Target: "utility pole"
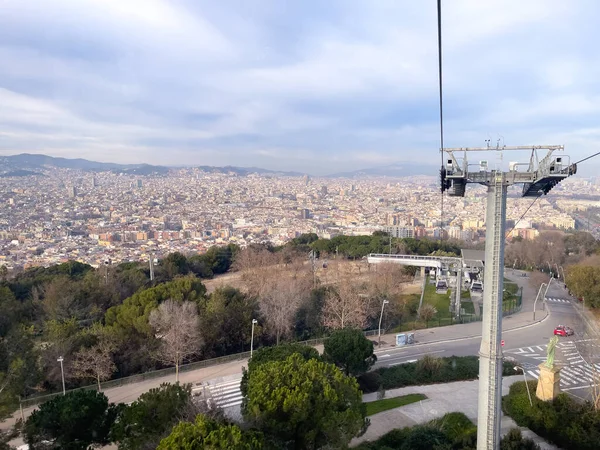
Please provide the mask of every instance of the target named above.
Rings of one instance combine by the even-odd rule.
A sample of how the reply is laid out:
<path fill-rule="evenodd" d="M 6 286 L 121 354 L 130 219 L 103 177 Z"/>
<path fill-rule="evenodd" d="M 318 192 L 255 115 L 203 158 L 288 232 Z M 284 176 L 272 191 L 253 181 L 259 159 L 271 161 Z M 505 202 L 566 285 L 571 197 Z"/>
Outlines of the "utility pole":
<path fill-rule="evenodd" d="M 150 281 L 153 281 L 154 279 L 154 269 L 153 260 L 153 256 L 150 252 L 149 259 L 149 265 L 150 277 Z"/>
<path fill-rule="evenodd" d="M 563 156 L 553 156 L 553 152 L 564 150 L 563 145 L 549 146 L 506 146 L 491 148 L 488 141 L 487 147 L 463 148 L 442 148 L 447 157 L 444 167 L 440 169 L 441 192 L 448 190 L 450 196 L 464 197 L 467 183 L 483 184 L 487 188 L 486 233 L 485 259 L 482 336 L 479 354 L 478 432 L 477 450 L 498 450 L 500 443 L 500 432 L 502 381 L 502 358 L 501 343 L 502 321 L 502 301 L 504 270 L 504 254 L 507 190 L 509 185 L 523 184 L 522 197 L 538 197 L 546 194 L 562 180 L 576 173 L 577 166 L 563 162 Z M 486 152 L 495 151 L 501 154 L 509 150 L 531 151 L 529 163 L 510 162 L 508 172 L 504 172 L 499 164 L 492 170 L 488 170 L 488 160 L 480 161 L 477 169 L 470 171 L 466 155 L 470 152 Z M 542 159 L 538 158 L 538 151 L 548 152 Z M 455 154 L 463 153 L 457 161 Z"/>

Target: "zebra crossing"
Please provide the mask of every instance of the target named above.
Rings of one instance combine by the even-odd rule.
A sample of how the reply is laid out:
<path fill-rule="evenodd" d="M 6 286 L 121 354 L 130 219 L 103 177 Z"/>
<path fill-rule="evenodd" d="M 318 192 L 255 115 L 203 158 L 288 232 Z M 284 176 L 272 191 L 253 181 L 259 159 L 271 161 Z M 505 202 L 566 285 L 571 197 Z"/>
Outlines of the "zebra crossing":
<path fill-rule="evenodd" d="M 585 361 L 581 355 L 574 341 L 562 341 L 557 344 L 556 348 L 560 350 L 556 360 L 565 365 L 573 365 L 585 363 Z M 538 361 L 545 361 L 547 358 L 547 344 L 534 346 L 524 347 L 503 351 L 507 354 L 514 355 L 515 357 L 532 359 Z"/>
<path fill-rule="evenodd" d="M 551 297 L 545 297 L 545 301 L 556 303 L 570 303 L 570 300 L 561 298 Z"/>
<path fill-rule="evenodd" d="M 582 364 L 563 366 L 560 371 L 560 386 L 561 390 L 566 391 L 585 388 L 600 383 L 600 363 L 595 364 Z M 538 380 L 540 373 L 540 368 L 529 365 L 524 367 L 526 374 Z"/>
<path fill-rule="evenodd" d="M 193 387 L 192 390 L 193 395 L 198 396 L 204 396 L 209 399 L 209 402 L 213 402 L 217 406 L 224 409 L 229 408 L 238 407 L 242 402 L 243 397 L 240 388 L 241 378 L 236 378 L 231 380 L 216 382 L 214 383 L 210 381 L 202 385 Z"/>

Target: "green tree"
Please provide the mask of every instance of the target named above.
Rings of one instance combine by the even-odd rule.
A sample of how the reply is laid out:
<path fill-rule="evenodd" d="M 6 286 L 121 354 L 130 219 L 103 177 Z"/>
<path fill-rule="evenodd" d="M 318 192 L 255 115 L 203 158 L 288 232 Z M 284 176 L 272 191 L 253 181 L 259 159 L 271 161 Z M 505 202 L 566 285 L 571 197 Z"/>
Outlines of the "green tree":
<path fill-rule="evenodd" d="M 117 415 L 119 408 L 109 402 L 104 394 L 88 390 L 81 390 L 58 396 L 44 403 L 27 418 L 24 429 L 25 441 L 34 449 L 45 440 L 53 443 L 50 448 L 71 450 L 86 449 L 93 444 L 109 444 L 109 430 Z"/>
<path fill-rule="evenodd" d="M 174 300 L 179 302 L 188 301 L 194 302 L 200 306 L 205 300 L 206 289 L 200 280 L 192 276 L 181 278 L 141 291 L 126 299 L 121 305 L 110 308 L 105 315 L 105 322 L 107 326 L 112 327 L 114 331 L 121 334 L 138 333 L 150 337 L 153 333 L 148 321 L 151 311 L 157 308 L 159 304 L 168 299 Z"/>
<path fill-rule="evenodd" d="M 186 275 L 190 270 L 188 260 L 184 255 L 178 252 L 175 252 L 170 254 L 165 258 L 161 260 L 161 265 L 162 269 L 166 274 L 168 279 L 172 279 L 178 275 Z"/>
<path fill-rule="evenodd" d="M 23 320 L 21 303 L 17 301 L 12 291 L 7 286 L 0 286 L 0 337 L 6 336 L 13 325 Z"/>
<path fill-rule="evenodd" d="M 201 326 L 204 343 L 204 356 L 209 357 L 220 356 L 242 351 L 249 348 L 251 336 L 251 329 L 252 319 L 258 318 L 260 314 L 257 299 L 234 288 L 227 286 L 218 288 L 212 293 L 201 312 Z M 255 327 L 255 341 L 260 332 L 260 327 Z"/>
<path fill-rule="evenodd" d="M 33 333 L 33 327 L 27 328 L 22 326 L 12 328 L 5 338 L 0 337 L 0 420 L 4 419 L 18 407 L 18 396 L 26 396 L 39 383 L 41 376 L 38 364 L 38 353 L 35 348 L 32 337 Z"/>
<path fill-rule="evenodd" d="M 352 375 L 356 376 L 368 371 L 377 359 L 373 352 L 373 342 L 366 338 L 361 330 L 349 328 L 334 331 L 330 337 L 325 341 L 323 359 L 333 363 L 342 369 L 346 375 Z"/>
<path fill-rule="evenodd" d="M 363 432 L 368 424 L 365 415 L 366 409 L 362 401 L 362 394 L 355 379 L 346 376 L 333 365 L 313 359 L 306 361 L 298 354 L 293 354 L 283 361 L 273 361 L 265 363 L 250 371 L 248 380 L 247 399 L 242 411 L 246 420 L 257 426 L 264 432 L 277 438 L 282 442 L 279 448 L 316 449 L 327 445 L 333 448 L 344 448 L 352 438 Z"/>
<path fill-rule="evenodd" d="M 260 366 L 268 362 L 277 361 L 283 361 L 293 354 L 298 354 L 303 359 L 307 361 L 311 359 L 321 360 L 319 353 L 314 347 L 295 343 L 291 343 L 274 346 L 261 348 L 253 352 L 253 356 L 248 362 L 248 369 L 242 368 L 241 392 L 246 397 L 247 389 L 248 374 Z"/>
<path fill-rule="evenodd" d="M 171 429 L 179 420 L 185 409 L 189 406 L 191 399 L 191 385 L 184 385 L 163 383 L 159 388 L 155 388 L 143 394 L 134 402 L 123 409 L 113 426 L 111 432 L 112 440 L 119 443 L 119 450 L 137 450 L 156 447 L 162 438 L 166 436 Z"/>
<path fill-rule="evenodd" d="M 236 424 L 221 423 L 217 421 L 200 414 L 196 418 L 194 423 L 182 422 L 175 426 L 170 435 L 162 440 L 156 450 L 200 450 L 204 449 L 217 450 L 258 450 L 263 448 L 263 440 L 260 433 L 249 431 L 242 431 Z"/>
<path fill-rule="evenodd" d="M 572 292 L 579 297 L 584 297 L 586 306 L 595 308 L 600 306 L 600 267 L 597 267 L 585 265 L 572 265 L 574 266 L 569 266 L 566 275 L 566 283 Z"/>

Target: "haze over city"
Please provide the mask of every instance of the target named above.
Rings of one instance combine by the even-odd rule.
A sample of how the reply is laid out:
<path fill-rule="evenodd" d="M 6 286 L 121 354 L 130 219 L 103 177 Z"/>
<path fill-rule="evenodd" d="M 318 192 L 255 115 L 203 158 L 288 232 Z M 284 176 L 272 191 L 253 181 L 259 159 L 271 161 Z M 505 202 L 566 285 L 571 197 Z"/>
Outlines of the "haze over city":
<path fill-rule="evenodd" d="M 3 0 L 0 9 L 0 155 L 28 152 L 113 162 L 173 165 L 235 165 L 299 171 L 319 175 L 402 162 L 424 162 L 437 166 L 439 139 L 435 2 L 389 1 L 366 3 L 358 1 L 304 2 L 264 1 L 260 7 L 240 1 L 231 2 L 146 0 L 142 1 Z M 591 153 L 599 144 L 598 60 L 594 44 L 600 36 L 595 23 L 600 5 L 591 1 L 452 1 L 443 18 L 446 146 L 483 146 L 485 138 L 510 144 L 564 144 L 574 161 Z"/>

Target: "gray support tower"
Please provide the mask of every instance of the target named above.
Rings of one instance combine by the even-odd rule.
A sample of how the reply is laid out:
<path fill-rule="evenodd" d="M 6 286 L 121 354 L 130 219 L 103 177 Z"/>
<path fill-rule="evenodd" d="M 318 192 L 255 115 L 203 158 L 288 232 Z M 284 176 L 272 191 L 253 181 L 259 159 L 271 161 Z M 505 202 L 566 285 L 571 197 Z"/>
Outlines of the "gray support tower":
<path fill-rule="evenodd" d="M 483 299 L 484 309 L 482 327 L 482 337 L 479 355 L 479 385 L 478 410 L 485 412 L 486 419 L 484 424 L 478 421 L 478 448 L 494 449 L 499 448 L 500 436 L 501 403 L 502 391 L 502 361 L 501 336 L 504 251 L 507 186 L 504 173 L 497 173 L 488 188 L 486 218 L 486 232 L 485 261 L 493 263 L 486 266 L 484 277 L 484 290 Z M 481 421 L 483 414 L 479 413 L 479 418 Z M 480 443 L 486 443 L 484 447 Z"/>
<path fill-rule="evenodd" d="M 487 186 L 486 237 L 484 286 L 482 336 L 480 351 L 479 393 L 478 404 L 478 435 L 477 446 L 478 450 L 495 450 L 499 448 L 500 438 L 501 405 L 502 387 L 502 354 L 501 349 L 504 254 L 507 186 L 515 184 L 523 184 L 523 197 L 538 197 L 547 193 L 562 180 L 576 173 L 576 165 L 568 163 L 568 158 L 552 156 L 554 151 L 564 150 L 563 146 L 505 146 L 493 148 L 489 146 L 480 148 L 465 148 L 441 149 L 449 155 L 445 166 L 441 168 L 441 192 L 448 190 L 450 196 L 464 196 L 467 183 L 475 183 Z M 503 172 L 499 167 L 489 171 L 487 161 L 480 161 L 476 170 L 470 170 L 471 165 L 467 161 L 467 152 L 487 152 L 491 151 L 502 152 L 508 150 L 531 150 L 529 163 L 510 162 L 508 172 Z M 543 158 L 538 159 L 539 150 L 546 150 L 547 154 Z M 455 157 L 459 153 L 463 153 L 463 157 Z"/>

